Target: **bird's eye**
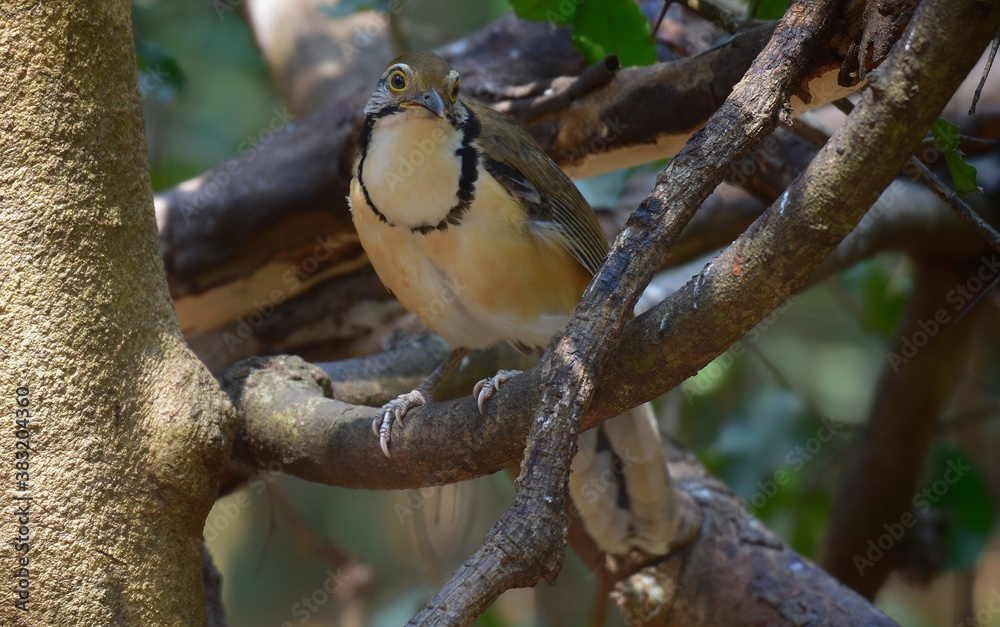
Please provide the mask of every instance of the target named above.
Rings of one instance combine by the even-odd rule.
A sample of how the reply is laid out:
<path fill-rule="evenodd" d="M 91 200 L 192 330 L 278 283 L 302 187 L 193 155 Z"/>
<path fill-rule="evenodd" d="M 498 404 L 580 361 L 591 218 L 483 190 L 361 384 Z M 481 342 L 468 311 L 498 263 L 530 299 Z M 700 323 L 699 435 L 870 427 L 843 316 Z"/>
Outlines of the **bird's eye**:
<path fill-rule="evenodd" d="M 404 91 L 407 86 L 407 80 L 405 74 L 399 70 L 395 70 L 390 75 L 388 79 L 388 84 L 393 91 L 398 92 Z"/>
<path fill-rule="evenodd" d="M 457 100 L 459 93 L 459 83 L 457 80 L 453 85 L 450 92 L 449 96 L 451 101 L 454 102 Z"/>

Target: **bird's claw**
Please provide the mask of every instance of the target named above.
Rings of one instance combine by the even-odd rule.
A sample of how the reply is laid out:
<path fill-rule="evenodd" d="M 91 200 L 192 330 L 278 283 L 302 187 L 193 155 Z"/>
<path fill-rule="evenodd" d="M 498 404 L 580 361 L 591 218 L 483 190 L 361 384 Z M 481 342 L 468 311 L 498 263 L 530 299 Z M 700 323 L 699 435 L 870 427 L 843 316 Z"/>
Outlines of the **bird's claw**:
<path fill-rule="evenodd" d="M 505 383 L 523 371 L 517 370 L 499 370 L 494 376 L 481 380 L 474 386 L 473 397 L 477 399 L 477 404 L 480 414 L 484 413 L 485 404 L 499 388 L 501 384 Z"/>
<path fill-rule="evenodd" d="M 391 459 L 389 448 L 391 427 L 394 421 L 402 422 L 409 409 L 429 403 L 427 397 L 419 390 L 415 390 L 399 396 L 383 406 L 373 420 L 372 427 L 374 434 L 379 437 L 379 441 L 382 452 L 386 457 Z"/>

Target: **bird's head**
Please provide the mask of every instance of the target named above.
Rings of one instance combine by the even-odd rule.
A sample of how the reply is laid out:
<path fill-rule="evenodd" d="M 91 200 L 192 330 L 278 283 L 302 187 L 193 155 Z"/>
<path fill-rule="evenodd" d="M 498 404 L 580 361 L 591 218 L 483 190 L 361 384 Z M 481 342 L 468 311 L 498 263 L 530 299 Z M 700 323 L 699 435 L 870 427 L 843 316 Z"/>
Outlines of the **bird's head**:
<path fill-rule="evenodd" d="M 384 115 L 394 112 L 415 109 L 440 118 L 451 117 L 459 96 L 459 74 L 442 57 L 430 52 L 407 52 L 391 62 L 380 79 L 364 110 L 367 115 Z"/>

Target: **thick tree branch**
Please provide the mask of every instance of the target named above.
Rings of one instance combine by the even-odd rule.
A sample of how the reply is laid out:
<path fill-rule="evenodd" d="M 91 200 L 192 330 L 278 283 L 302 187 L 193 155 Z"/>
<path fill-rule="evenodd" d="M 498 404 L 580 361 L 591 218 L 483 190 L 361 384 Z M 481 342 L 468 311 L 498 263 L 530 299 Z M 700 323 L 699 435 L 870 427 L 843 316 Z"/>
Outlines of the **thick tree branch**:
<path fill-rule="evenodd" d="M 814 564 L 788 548 L 781 540 L 746 513 L 739 498 L 707 473 L 692 454 L 681 452 L 668 441 L 671 474 L 682 488 L 692 494 L 705 515 L 705 524 L 696 542 L 618 583 L 613 593 L 627 624 L 656 626 L 729 625 L 849 625 L 859 627 L 889 626 L 896 624 Z"/>
<path fill-rule="evenodd" d="M 694 457 L 667 443 L 671 474 L 681 488 L 694 495 L 706 515 L 706 528 L 690 548 L 672 555 L 664 562 L 621 584 L 617 597 L 628 620 L 654 624 L 698 624 L 693 617 L 702 616 L 701 624 L 721 624 L 737 610 L 741 616 L 758 617 L 757 624 L 797 624 L 794 611 L 814 615 L 823 624 L 882 625 L 891 623 L 817 567 L 793 552 L 745 512 L 739 499 L 717 480 L 711 478 Z M 390 364 L 389 380 L 402 376 L 396 388 L 382 389 L 376 399 L 413 388 L 405 378 L 410 374 L 419 378 L 420 368 L 405 365 L 409 358 L 397 360 L 355 360 L 326 368 L 337 372 L 341 381 L 327 384 L 323 373 L 296 358 L 275 358 L 266 369 L 254 373 L 244 390 L 243 408 L 250 406 L 249 396 L 260 399 L 276 392 L 275 405 L 289 403 L 287 435 L 274 433 L 275 441 L 288 436 L 318 445 L 312 453 L 324 457 L 332 468 L 331 481 L 351 473 L 352 462 L 318 439 L 325 436 L 312 428 L 318 414 L 309 413 L 314 406 L 329 403 L 323 395 L 332 392 L 353 403 L 372 394 L 369 388 L 354 386 L 366 368 Z M 571 518 L 571 542 L 589 567 L 604 573 L 604 556 L 594 547 L 579 553 L 590 538 L 573 537 Z M 371 449 L 369 425 L 372 409 L 364 407 L 358 420 L 359 432 L 354 448 Z M 526 430 L 527 419 L 518 422 L 515 433 L 494 432 L 490 434 L 498 445 L 519 438 Z M 412 352 L 413 359 L 425 353 L 431 362 L 449 350 L 439 342 Z M 302 469 L 300 457 L 285 456 L 282 469 L 297 474 Z M 420 480 L 448 481 L 447 466 L 438 463 L 435 476 L 416 477 Z M 381 480 L 380 474 L 391 471 L 391 467 L 357 473 L 371 481 Z M 441 450 L 443 454 L 463 446 L 462 439 L 451 439 Z M 647 597 L 654 587 L 664 587 L 670 594 Z M 463 478 L 466 469 L 453 469 L 452 480 Z M 510 463 L 517 462 L 520 446 L 510 452 Z M 796 599 L 796 603 L 775 603 L 778 598 Z M 273 385 L 265 384 L 255 377 L 273 378 Z M 420 415 L 417 432 L 428 426 Z M 679 586 L 668 585 L 683 571 Z M 466 402 L 475 416 L 475 402 Z M 787 576 L 791 569 L 797 574 L 793 580 Z M 470 462 L 476 461 L 477 453 L 472 451 Z M 617 581 L 620 574 L 607 573 Z"/>

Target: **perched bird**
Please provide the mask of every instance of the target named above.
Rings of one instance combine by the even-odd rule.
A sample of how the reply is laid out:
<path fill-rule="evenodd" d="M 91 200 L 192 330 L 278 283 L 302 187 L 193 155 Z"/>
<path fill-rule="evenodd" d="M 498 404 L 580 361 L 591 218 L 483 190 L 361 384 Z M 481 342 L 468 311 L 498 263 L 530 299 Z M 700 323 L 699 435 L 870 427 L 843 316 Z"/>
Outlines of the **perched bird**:
<path fill-rule="evenodd" d="M 460 75 L 442 58 L 430 52 L 409 52 L 391 62 L 364 109 L 366 117 L 359 141 L 349 199 L 360 240 L 378 276 L 407 309 L 454 347 L 452 354 L 419 386 L 385 405 L 372 422 L 384 453 L 388 458 L 392 424 L 411 408 L 430 402 L 435 388 L 469 351 L 506 341 L 523 351 L 541 350 L 564 329 L 589 282 L 607 254 L 608 245 L 594 213 L 573 183 L 516 121 L 502 113 L 460 99 Z M 581 435 L 569 487 L 589 533 L 607 552 L 624 553 L 633 546 L 655 555 L 666 552 L 668 475 L 654 418 L 644 405 Z M 480 409 L 497 387 L 518 373 L 504 370 L 475 386 Z"/>

